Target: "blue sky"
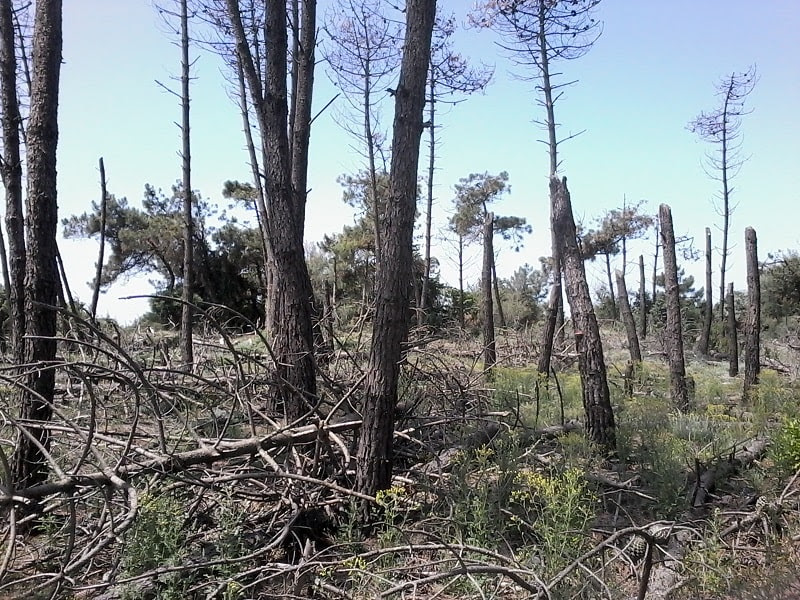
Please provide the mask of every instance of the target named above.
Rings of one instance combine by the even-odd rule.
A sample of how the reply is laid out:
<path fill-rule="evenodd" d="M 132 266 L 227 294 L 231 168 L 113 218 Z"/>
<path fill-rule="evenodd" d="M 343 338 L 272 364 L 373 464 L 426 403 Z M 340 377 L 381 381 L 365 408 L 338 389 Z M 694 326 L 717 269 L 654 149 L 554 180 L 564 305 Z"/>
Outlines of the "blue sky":
<path fill-rule="evenodd" d="M 627 201 L 645 200 L 651 213 L 662 203 L 671 204 L 677 234 L 694 236 L 700 246 L 705 226 L 712 227 L 715 245 L 719 243 L 719 218 L 712 203 L 718 184 L 706 176 L 701 161 L 709 147 L 684 128 L 689 120 L 716 105 L 714 83 L 725 74 L 756 64 L 760 79 L 747 104 L 754 112 L 743 119 L 743 153 L 750 157 L 736 179 L 729 279 L 744 287 L 743 231 L 747 225 L 757 228 L 761 253 L 800 246 L 797 224 L 800 211 L 800 117 L 797 110 L 800 93 L 800 4 L 795 0 L 769 0 L 758 5 L 738 0 L 673 0 L 669 2 L 604 0 L 597 11 L 605 30 L 594 48 L 583 58 L 558 65 L 566 80 L 577 80 L 555 108 L 564 133 L 587 131 L 562 147 L 562 173 L 568 177 L 577 219 L 587 221 Z M 179 68 L 179 50 L 151 3 L 144 0 L 79 0 L 65 4 L 59 152 L 59 204 L 61 216 L 84 212 L 99 195 L 97 159 L 104 156 L 110 192 L 138 203 L 146 182 L 167 189 L 180 175 L 179 100 L 154 82 L 170 83 Z M 469 99 L 443 116 L 436 191 L 435 222 L 445 224 L 452 202 L 454 182 L 472 172 L 510 172 L 511 193 L 496 206 L 497 213 L 525 216 L 534 230 L 519 254 L 503 248 L 499 258 L 499 276 L 508 276 L 522 263 L 538 264 L 538 257 L 549 253 L 547 163 L 542 131 L 533 121 L 542 117 L 530 80 L 498 50 L 492 32 L 469 30 L 458 34 L 458 50 L 478 62 L 495 65 L 495 79 L 486 91 Z M 228 95 L 217 57 L 196 49 L 192 107 L 193 185 L 205 198 L 226 205 L 219 192 L 225 179 L 250 179 L 238 109 Z M 317 120 L 312 135 L 307 241 L 316 241 L 353 220 L 352 210 L 343 203 L 336 176 L 360 169 L 361 159 L 329 111 Z M 62 250 L 73 289 L 86 301 L 98 243 L 63 241 Z M 114 286 L 101 297 L 99 310 L 127 322 L 147 309 L 145 300 L 119 300 L 120 296 L 151 291 L 145 277 Z M 336 93 L 319 65 L 315 103 L 321 107 Z M 455 281 L 448 244 L 435 243 L 445 281 Z M 449 0 L 442 7 L 462 18 L 471 3 Z M 702 263 L 684 265 L 701 279 Z M 598 276 L 597 267 L 589 263 L 590 274 Z M 320 14 L 324 14 L 326 0 L 320 0 Z M 649 262 L 650 245 L 642 250 Z"/>

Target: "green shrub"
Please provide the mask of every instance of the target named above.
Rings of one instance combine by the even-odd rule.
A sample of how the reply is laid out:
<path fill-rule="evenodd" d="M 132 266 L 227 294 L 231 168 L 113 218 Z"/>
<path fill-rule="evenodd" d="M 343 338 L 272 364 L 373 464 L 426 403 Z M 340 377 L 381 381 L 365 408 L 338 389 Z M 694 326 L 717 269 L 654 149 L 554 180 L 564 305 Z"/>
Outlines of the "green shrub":
<path fill-rule="evenodd" d="M 771 456 L 776 466 L 782 474 L 790 474 L 800 469 L 800 419 L 787 419 L 774 437 L 770 450 Z"/>

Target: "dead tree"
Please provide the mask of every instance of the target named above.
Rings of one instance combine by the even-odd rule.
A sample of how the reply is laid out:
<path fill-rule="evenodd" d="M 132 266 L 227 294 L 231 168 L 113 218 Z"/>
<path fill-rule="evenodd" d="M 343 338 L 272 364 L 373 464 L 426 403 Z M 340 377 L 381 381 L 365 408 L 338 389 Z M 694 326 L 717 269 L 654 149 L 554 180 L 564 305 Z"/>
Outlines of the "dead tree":
<path fill-rule="evenodd" d="M 733 72 L 719 81 L 715 86 L 717 96 L 720 100 L 720 106 L 709 112 L 703 112 L 687 125 L 688 129 L 713 145 L 714 150 L 707 155 L 706 169 L 710 177 L 720 182 L 721 186 L 718 196 L 719 203 L 716 207 L 723 221 L 720 272 L 720 299 L 725 295 L 725 281 L 729 252 L 729 237 L 731 216 L 735 207 L 731 201 L 732 188 L 731 180 L 741 167 L 745 159 L 741 156 L 741 117 L 751 112 L 745 108 L 746 99 L 753 90 L 757 81 L 756 67 L 752 66 L 742 72 Z M 720 309 L 720 321 L 724 316 L 724 308 Z"/>
<path fill-rule="evenodd" d="M 614 413 L 611 404 L 602 344 L 599 329 L 586 278 L 584 262 L 578 244 L 570 196 L 565 178 L 551 177 L 550 182 L 550 194 L 555 200 L 553 207 L 554 238 L 560 241 L 567 295 L 571 311 L 582 386 L 582 394 L 585 417 L 585 427 L 587 438 L 611 454 L 616 448 Z"/>
<path fill-rule="evenodd" d="M 639 308 L 640 330 L 641 338 L 646 340 L 647 333 L 648 303 L 645 288 L 645 268 L 643 255 L 639 255 Z"/>
<path fill-rule="evenodd" d="M 554 62 L 579 58 L 588 52 L 599 35 L 599 22 L 592 16 L 599 0 L 578 0 L 569 3 L 553 2 L 546 0 L 521 0 L 513 2 L 498 2 L 494 0 L 482 0 L 470 18 L 480 26 L 496 30 L 506 41 L 501 45 L 520 65 L 533 71 L 533 76 L 537 81 L 538 103 L 544 108 L 545 116 L 541 123 L 547 131 L 546 143 L 549 155 L 549 177 L 555 177 L 559 167 L 558 146 L 574 135 L 559 140 L 554 106 L 561 95 L 561 90 L 570 83 L 557 84 L 554 80 L 557 74 L 550 68 Z M 547 317 L 543 332 L 538 370 L 542 375 L 548 376 L 557 322 L 563 311 L 561 296 L 554 293 L 550 297 L 552 304 L 548 304 Z M 553 231 L 551 240 L 554 290 L 558 290 L 562 271 L 562 260 L 558 253 L 561 243 Z M 556 199 L 551 196 L 551 230 L 554 226 L 552 215 Z"/>
<path fill-rule="evenodd" d="M 184 242 L 182 301 L 180 343 L 182 368 L 191 373 L 193 362 L 193 316 L 194 230 L 191 179 L 190 99 L 190 74 L 188 13 L 187 0 L 180 0 L 181 99 L 182 177 Z"/>
<path fill-rule="evenodd" d="M 679 411 L 686 413 L 689 409 L 689 395 L 686 377 L 680 302 L 680 295 L 674 231 L 671 210 L 668 205 L 662 204 L 659 208 L 659 227 L 663 252 L 665 297 L 666 301 L 666 321 L 664 333 L 664 342 L 669 366 L 670 380 L 670 394 L 672 402 Z"/>
<path fill-rule="evenodd" d="M 619 310 L 625 327 L 631 360 L 634 364 L 641 363 L 642 357 L 638 338 L 636 328 L 635 320 L 631 309 L 626 285 L 623 273 L 619 269 L 615 273 L 616 279 Z"/>
<path fill-rule="evenodd" d="M 705 249 L 706 267 L 705 282 L 705 306 L 701 334 L 697 344 L 697 352 L 702 355 L 707 355 L 709 351 L 709 346 L 713 313 L 712 273 L 712 258 L 711 235 L 711 230 L 707 227 L 705 230 L 706 244 Z"/>
<path fill-rule="evenodd" d="M 390 200 L 388 204 L 387 221 L 383 243 L 384 255 L 392 256 L 393 260 L 380 262 L 377 269 L 375 291 L 375 313 L 362 410 L 363 422 L 359 438 L 357 457 L 356 488 L 362 493 L 372 495 L 391 484 L 393 429 L 402 347 L 408 333 L 413 261 L 412 245 L 417 193 L 417 178 L 425 99 L 425 85 L 430 58 L 431 37 L 436 9 L 436 0 L 409 0 L 406 4 L 406 29 L 399 81 L 396 88 L 390 175 Z"/>
<path fill-rule="evenodd" d="M 491 381 L 495 364 L 497 359 L 496 355 L 494 313 L 492 290 L 494 255 L 493 245 L 494 227 L 494 213 L 488 212 L 485 216 L 483 231 L 483 264 L 481 281 L 483 334 L 484 358 L 484 371 L 487 380 Z"/>
<path fill-rule="evenodd" d="M 420 304 L 417 313 L 418 325 L 423 325 L 428 307 L 431 269 L 432 214 L 434 199 L 434 183 L 436 167 L 436 151 L 439 141 L 437 136 L 440 126 L 437 119 L 439 112 L 438 105 L 444 104 L 454 105 L 462 100 L 464 96 L 480 91 L 487 86 L 493 73 L 491 69 L 470 67 L 468 61 L 453 49 L 452 38 L 456 31 L 455 18 L 451 17 L 437 17 L 434 28 L 431 50 L 431 63 L 429 68 L 426 88 L 427 118 L 425 125 L 428 135 L 428 154 L 426 208 L 424 232 L 424 270 L 420 295 Z M 502 306 L 498 301 L 498 310 L 502 312 Z M 501 315 L 501 327 L 504 320 Z"/>
<path fill-rule="evenodd" d="M 761 309 L 760 277 L 757 250 L 757 240 L 756 231 L 749 226 L 745 231 L 745 246 L 747 270 L 748 303 L 745 334 L 744 351 L 744 396 L 748 396 L 752 387 L 758 383 L 760 372 L 760 343 Z"/>
<path fill-rule="evenodd" d="M 737 322 L 735 312 L 735 302 L 733 284 L 731 281 L 728 285 L 728 289 L 726 297 L 727 320 L 729 355 L 729 376 L 734 377 L 738 375 L 739 369 L 738 337 L 737 332 Z"/>

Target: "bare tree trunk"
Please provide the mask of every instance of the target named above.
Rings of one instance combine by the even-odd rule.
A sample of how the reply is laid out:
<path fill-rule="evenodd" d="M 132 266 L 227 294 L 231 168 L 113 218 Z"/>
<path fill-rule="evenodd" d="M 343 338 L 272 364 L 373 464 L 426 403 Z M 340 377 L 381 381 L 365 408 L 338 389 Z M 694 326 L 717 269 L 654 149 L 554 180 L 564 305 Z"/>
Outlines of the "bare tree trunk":
<path fill-rule="evenodd" d="M 734 377 L 738 375 L 739 369 L 739 365 L 738 342 L 734 295 L 733 282 L 728 283 L 728 289 L 726 297 L 728 338 L 729 354 L 729 376 Z"/>
<path fill-rule="evenodd" d="M 428 291 L 430 286 L 431 258 L 432 216 L 435 164 L 436 137 L 435 132 L 435 114 L 436 94 L 434 73 L 430 69 L 428 87 L 428 121 L 427 125 L 429 136 L 428 142 L 429 148 L 429 155 L 427 185 L 427 205 L 425 227 L 425 253 L 424 257 L 425 267 L 422 286 L 422 300 L 418 314 L 418 324 L 422 325 L 426 316 Z"/>
<path fill-rule="evenodd" d="M 7 303 L 10 296 L 11 285 L 10 281 L 8 262 L 6 247 L 5 237 L 0 226 L 0 268 L 2 268 L 3 286 L 6 301 Z"/>
<path fill-rule="evenodd" d="M 647 333 L 648 303 L 645 290 L 645 268 L 643 255 L 639 255 L 639 262 L 640 283 L 639 288 L 639 303 L 640 309 L 639 314 L 641 339 L 646 339 Z"/>
<path fill-rule="evenodd" d="M 97 308 L 101 284 L 104 259 L 106 226 L 107 224 L 107 197 L 108 199 L 104 161 L 100 156 L 99 164 L 101 192 L 100 207 L 100 241 L 96 266 L 95 279 L 93 283 L 93 291 L 90 309 L 90 313 L 92 320 L 96 319 Z"/>
<path fill-rule="evenodd" d="M 496 363 L 496 352 L 494 318 L 494 310 L 492 298 L 492 288 L 494 255 L 493 246 L 494 224 L 494 215 L 491 211 L 485 214 L 483 233 L 483 262 L 481 286 L 483 310 L 482 310 L 484 361 L 484 372 L 487 380 L 491 381 L 493 377 L 493 370 Z"/>
<path fill-rule="evenodd" d="M 506 327 L 506 321 L 500 293 L 498 280 L 496 272 L 496 263 L 494 254 L 493 252 L 491 259 L 492 282 L 492 286 L 495 298 L 495 302 L 498 314 L 499 326 L 502 328 Z"/>
<path fill-rule="evenodd" d="M 463 262 L 464 256 L 464 239 L 462 235 L 459 235 L 458 240 L 458 257 L 459 279 L 459 306 L 458 310 L 459 322 L 462 331 L 465 327 L 465 303 L 464 280 L 464 266 Z"/>
<path fill-rule="evenodd" d="M 29 368 L 24 387 L 20 391 L 20 420 L 26 424 L 28 435 L 20 435 L 14 455 L 12 469 L 12 485 L 19 490 L 42 482 L 48 477 L 46 455 L 50 446 L 50 436 L 46 424 L 51 418 L 56 373 L 51 367 L 56 355 L 56 336 L 57 315 L 52 307 L 57 304 L 59 279 L 56 261 L 57 205 L 57 178 L 56 161 L 58 137 L 58 99 L 60 70 L 62 59 L 62 0 L 41 0 L 36 3 L 33 45 L 33 74 L 30 113 L 28 125 L 27 228 L 28 251 L 25 282 L 25 324 L 24 359 Z"/>
<path fill-rule="evenodd" d="M 193 310 L 194 262 L 193 250 L 194 244 L 194 231 L 192 203 L 191 172 L 190 117 L 190 97 L 189 93 L 190 77 L 188 19 L 188 0 L 181 0 L 180 10 L 182 59 L 181 63 L 182 137 L 182 183 L 183 195 L 184 245 L 181 330 L 180 339 L 182 369 L 191 373 L 193 366 Z"/>
<path fill-rule="evenodd" d="M 749 226 L 745 231 L 745 249 L 747 265 L 748 305 L 746 324 L 744 352 L 744 394 L 747 398 L 752 387 L 758 383 L 760 372 L 760 344 L 761 308 L 760 274 L 758 260 L 756 231 Z"/>
<path fill-rule="evenodd" d="M 652 274 L 652 280 L 651 298 L 653 302 L 656 300 L 658 272 L 659 252 L 661 245 L 660 227 L 657 221 L 656 224 L 654 258 Z"/>
<path fill-rule="evenodd" d="M 390 201 L 387 208 L 383 253 L 394 259 L 377 264 L 375 314 L 363 406 L 363 423 L 360 434 L 357 454 L 356 489 L 370 495 L 390 486 L 392 469 L 392 438 L 402 346 L 408 332 L 413 255 L 412 250 L 420 143 L 425 97 L 425 85 L 430 58 L 431 38 L 436 9 L 436 0 L 408 0 L 406 4 L 406 30 L 400 76 L 395 95 L 395 109 L 390 176 Z"/>
<path fill-rule="evenodd" d="M 558 318 L 558 310 L 560 305 L 562 292 L 560 272 L 554 271 L 554 280 L 550 290 L 546 311 L 545 322 L 545 326 L 541 348 L 541 353 L 537 365 L 537 369 L 538 373 L 545 376 L 549 376 L 551 361 Z"/>
<path fill-rule="evenodd" d="M 0 0 L 0 92 L 2 96 L 0 110 L 3 133 L 3 153 L 0 169 L 5 190 L 6 210 L 5 220 L 8 237 L 9 265 L 9 290 L 8 299 L 11 322 L 12 352 L 14 363 L 19 365 L 24 364 L 25 301 L 24 294 L 24 282 L 26 266 L 26 252 L 23 213 L 22 170 L 20 131 L 22 123 L 17 92 L 17 64 L 15 50 L 15 33 L 12 0 Z"/>
<path fill-rule="evenodd" d="M 662 242 L 664 259 L 664 280 L 666 303 L 666 323 L 664 335 L 664 341 L 669 365 L 671 398 L 676 408 L 682 412 L 687 412 L 689 408 L 689 396 L 686 378 L 682 330 L 679 287 L 673 224 L 671 210 L 668 205 L 662 204 L 659 208 L 660 233 Z"/>
<path fill-rule="evenodd" d="M 709 345 L 713 315 L 712 269 L 712 258 L 711 231 L 708 227 L 705 229 L 706 243 L 705 251 L 706 265 L 706 283 L 705 287 L 706 293 L 706 302 L 701 333 L 697 346 L 697 351 L 702 355 L 707 355 L 709 351 Z"/>
<path fill-rule="evenodd" d="M 256 214 L 262 245 L 262 252 L 265 276 L 264 281 L 264 301 L 265 327 L 268 337 L 275 333 L 270 327 L 272 319 L 267 317 L 272 313 L 268 303 L 272 295 L 271 285 L 274 266 L 270 253 L 270 246 L 268 242 L 268 228 L 266 222 L 267 215 L 264 189 L 251 128 L 246 85 L 241 60 L 237 54 L 236 61 L 240 100 L 240 107 L 245 137 L 256 196 L 255 202 Z"/>
<path fill-rule="evenodd" d="M 570 196 L 565 179 L 561 180 L 556 177 L 550 177 L 550 193 L 553 203 L 553 237 L 561 241 L 564 277 L 570 306 L 578 356 L 578 364 L 581 378 L 586 434 L 588 439 L 602 447 L 606 452 L 614 453 L 616 446 L 614 413 L 611 404 L 602 344 L 597 321 L 593 307 L 585 273 L 584 262 L 577 244 L 577 237 Z"/>
<path fill-rule="evenodd" d="M 606 252 L 605 257 L 607 276 L 609 288 L 609 296 L 611 305 L 612 313 L 612 318 L 616 321 L 619 317 L 618 307 L 615 298 L 615 293 L 613 283 L 611 265 L 610 259 L 610 255 Z"/>
<path fill-rule="evenodd" d="M 630 306 L 627 289 L 623 273 L 618 270 L 615 272 L 617 285 L 618 303 L 621 315 L 626 331 L 631 359 L 634 364 L 642 362 L 642 358 L 634 317 Z"/>

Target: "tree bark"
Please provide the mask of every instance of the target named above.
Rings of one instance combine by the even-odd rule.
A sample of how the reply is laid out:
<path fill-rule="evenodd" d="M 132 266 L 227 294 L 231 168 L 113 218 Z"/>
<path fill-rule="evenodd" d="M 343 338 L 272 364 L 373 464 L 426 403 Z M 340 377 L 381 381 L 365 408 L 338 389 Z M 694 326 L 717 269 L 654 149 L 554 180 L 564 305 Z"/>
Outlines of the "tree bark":
<path fill-rule="evenodd" d="M 464 266 L 463 262 L 464 258 L 464 239 L 462 235 L 458 235 L 458 257 L 459 279 L 459 305 L 458 310 L 459 324 L 462 331 L 465 327 L 465 307 L 464 274 Z"/>
<path fill-rule="evenodd" d="M 639 294 L 639 308 L 640 332 L 642 340 L 646 339 L 647 333 L 648 303 L 645 288 L 645 268 L 643 255 L 639 255 L 639 273 L 640 277 Z"/>
<path fill-rule="evenodd" d="M 760 372 L 760 343 L 761 309 L 760 275 L 757 251 L 757 240 L 756 231 L 749 226 L 745 231 L 745 248 L 747 267 L 748 304 L 745 335 L 744 358 L 744 396 L 748 396 L 752 387 L 758 383 Z"/>
<path fill-rule="evenodd" d="M 483 263 L 481 285 L 483 312 L 482 318 L 483 330 L 484 372 L 487 380 L 491 381 L 493 377 L 493 372 L 496 362 L 496 352 L 494 318 L 494 311 L 492 293 L 494 250 L 493 252 L 494 215 L 491 211 L 485 214 L 483 233 Z"/>
<path fill-rule="evenodd" d="M 181 85 L 182 119 L 181 129 L 182 139 L 182 182 L 183 196 L 184 246 L 181 326 L 180 340 L 182 369 L 191 373 L 193 366 L 193 306 L 194 268 L 193 244 L 194 233 L 191 180 L 190 108 L 190 64 L 189 59 L 188 0 L 181 0 L 180 10 L 181 32 Z"/>
<path fill-rule="evenodd" d="M 634 317 L 629 302 L 627 289 L 623 273 L 618 270 L 615 272 L 616 278 L 619 310 L 626 330 L 631 360 L 634 364 L 642 362 L 642 357 Z"/>
<path fill-rule="evenodd" d="M 670 389 L 672 401 L 679 411 L 684 412 L 689 411 L 689 399 L 688 388 L 686 379 L 679 290 L 674 231 L 671 210 L 668 205 L 662 204 L 659 208 L 660 233 L 663 248 L 664 278 L 666 305 L 666 322 L 664 334 L 664 341 L 670 373 Z"/>
<path fill-rule="evenodd" d="M 36 3 L 33 42 L 33 73 L 28 127 L 26 229 L 28 244 L 25 278 L 25 321 L 24 364 L 29 365 L 24 387 L 19 391 L 20 419 L 27 424 L 28 436 L 20 434 L 13 459 L 12 484 L 19 489 L 43 482 L 47 476 L 46 454 L 51 446 L 48 429 L 35 425 L 51 420 L 56 372 L 51 368 L 56 356 L 56 336 L 57 314 L 53 308 L 57 303 L 59 284 L 56 237 L 58 221 L 57 208 L 57 178 L 56 161 L 58 137 L 58 100 L 60 69 L 62 58 L 62 0 L 41 0 Z"/>
<path fill-rule="evenodd" d="M 5 219 L 8 238 L 9 264 L 9 282 L 10 286 L 8 298 L 11 323 L 12 355 L 15 364 L 24 364 L 25 301 L 24 288 L 26 257 L 23 208 L 21 143 L 20 130 L 22 123 L 17 92 L 17 64 L 15 50 L 15 33 L 12 0 L 0 0 L 0 94 L 0 116 L 3 133 L 3 153 L 0 169 L 5 189 L 6 213 Z"/>
<path fill-rule="evenodd" d="M 289 152 L 287 84 L 286 80 L 288 39 L 286 30 L 287 14 L 285 2 L 267 3 L 265 24 L 266 36 L 270 41 L 267 49 L 265 88 L 262 94 L 260 73 L 247 43 L 237 0 L 225 0 L 239 56 L 257 116 L 263 148 L 265 175 L 265 195 L 270 201 L 266 206 L 265 221 L 268 231 L 269 255 L 274 259 L 273 288 L 280 287 L 280 293 L 272 293 L 273 305 L 267 316 L 274 319 L 273 349 L 276 359 L 276 370 L 281 385 L 271 400 L 274 410 L 282 410 L 290 422 L 305 414 L 306 403 L 316 398 L 316 382 L 313 351 L 313 335 L 311 305 L 313 294 L 304 254 L 302 235 L 303 225 L 296 220 L 303 215 L 306 194 L 305 179 L 297 169 L 307 169 L 307 164 L 291 164 L 292 160 L 307 160 L 307 152 L 298 148 L 306 139 L 305 126 L 296 122 L 294 129 L 293 154 Z M 313 0 L 305 0 L 304 9 L 310 11 L 303 19 L 304 27 L 317 5 Z M 311 92 L 304 83 L 298 83 L 296 104 L 300 102 L 299 95 Z M 297 122 L 303 120 L 308 112 L 302 107 L 296 113 Z"/>
<path fill-rule="evenodd" d="M 435 76 L 432 69 L 430 69 L 428 83 L 428 142 L 429 149 L 427 187 L 427 199 L 425 229 L 425 251 L 424 258 L 425 270 L 422 285 L 422 294 L 420 308 L 418 312 L 418 324 L 422 325 L 426 319 L 427 301 L 428 292 L 430 285 L 432 225 L 432 213 L 434 189 L 436 134 L 435 136 L 436 98 Z"/>
<path fill-rule="evenodd" d="M 578 364 L 581 378 L 586 434 L 588 439 L 602 447 L 606 452 L 614 453 L 616 446 L 614 413 L 611 405 L 603 349 L 596 317 L 592 304 L 585 273 L 584 262 L 579 249 L 570 196 L 565 177 L 562 181 L 556 177 L 550 177 L 550 194 L 553 201 L 553 238 L 560 240 L 564 277 L 570 306 L 578 356 Z"/>
<path fill-rule="evenodd" d="M 408 0 L 406 4 L 406 29 L 400 75 L 395 95 L 395 108 L 390 175 L 390 200 L 386 214 L 387 226 L 384 231 L 383 254 L 394 259 L 377 264 L 376 281 L 375 315 L 363 407 L 363 424 L 359 438 L 356 478 L 356 488 L 363 493 L 372 495 L 390 485 L 392 468 L 392 437 L 402 345 L 407 336 L 409 321 L 409 305 L 411 285 L 413 228 L 416 206 L 417 178 L 425 99 L 425 86 L 430 57 L 431 39 L 436 7 L 436 0 Z"/>
<path fill-rule="evenodd" d="M 729 350 L 729 376 L 734 377 L 738 375 L 739 369 L 739 363 L 738 342 L 734 295 L 733 282 L 728 283 L 728 289 L 726 297 L 727 315 L 728 342 Z"/>
<path fill-rule="evenodd" d="M 549 375 L 555 336 L 558 319 L 558 315 L 562 292 L 560 271 L 554 270 L 554 280 L 550 290 L 546 311 L 544 333 L 541 348 L 541 353 L 537 365 L 537 369 L 538 373 L 548 378 Z"/>
<path fill-rule="evenodd" d="M 610 255 L 606 252 L 605 258 L 607 277 L 609 288 L 609 296 L 612 312 L 612 318 L 616 321 L 619 317 L 618 307 L 615 298 L 615 292 L 613 284 L 612 272 L 611 268 Z"/>
<path fill-rule="evenodd" d="M 712 269 L 711 229 L 707 227 L 705 230 L 706 244 L 705 248 L 706 268 L 706 282 L 705 287 L 706 293 L 704 315 L 701 333 L 697 346 L 698 353 L 702 355 L 707 355 L 709 351 L 709 345 L 713 315 Z"/>

